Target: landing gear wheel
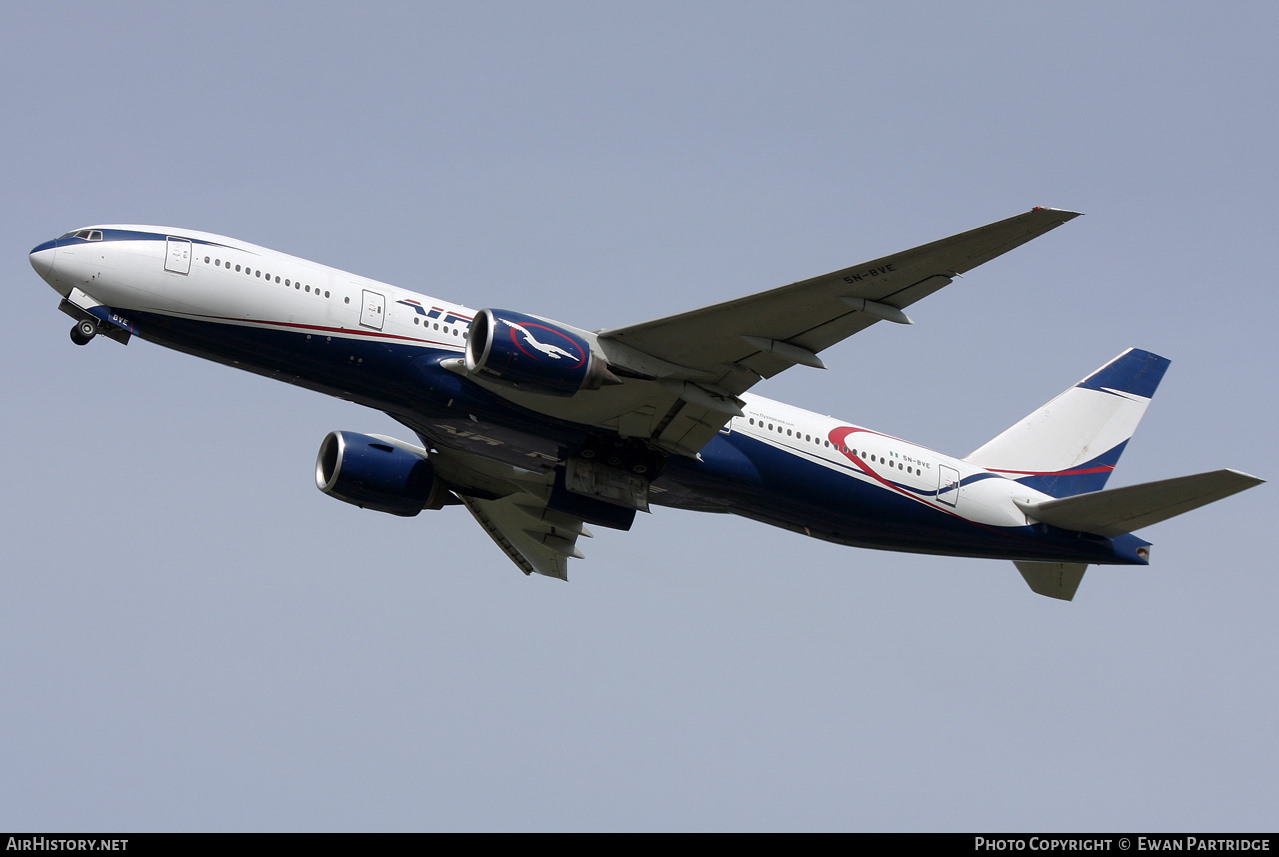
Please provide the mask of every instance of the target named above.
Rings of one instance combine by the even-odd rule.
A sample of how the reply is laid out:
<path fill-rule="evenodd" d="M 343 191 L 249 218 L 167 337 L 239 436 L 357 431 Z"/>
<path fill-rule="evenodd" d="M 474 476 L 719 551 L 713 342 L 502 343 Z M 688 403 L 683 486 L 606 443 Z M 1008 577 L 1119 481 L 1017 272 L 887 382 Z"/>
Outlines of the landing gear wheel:
<path fill-rule="evenodd" d="M 87 320 L 83 320 L 78 322 L 70 331 L 70 336 L 73 342 L 77 345 L 85 345 L 95 337 L 98 330 L 95 322 Z"/>
<path fill-rule="evenodd" d="M 622 455 L 621 468 L 631 474 L 651 480 L 657 478 L 663 470 L 664 460 L 661 454 L 639 441 L 632 439 L 627 441 L 621 451 Z"/>
<path fill-rule="evenodd" d="M 618 469 L 626 473 L 649 480 L 658 478 L 665 468 L 666 457 L 638 438 L 621 438 L 616 436 L 590 435 L 574 455 L 584 461 L 594 462 L 596 466 Z"/>
<path fill-rule="evenodd" d="M 664 463 L 660 454 L 650 450 L 645 449 L 637 451 L 629 457 L 625 465 L 626 469 L 633 474 L 653 479 L 660 475 Z"/>

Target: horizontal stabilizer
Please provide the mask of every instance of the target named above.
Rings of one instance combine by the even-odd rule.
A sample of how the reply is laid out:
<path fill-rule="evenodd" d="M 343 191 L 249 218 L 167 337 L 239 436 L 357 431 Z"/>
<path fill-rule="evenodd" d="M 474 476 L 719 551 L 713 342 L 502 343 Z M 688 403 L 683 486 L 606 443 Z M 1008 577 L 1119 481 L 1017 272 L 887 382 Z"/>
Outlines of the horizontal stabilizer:
<path fill-rule="evenodd" d="M 1038 594 L 1067 601 L 1072 600 L 1079 586 L 1087 566 L 1080 563 L 1038 562 L 1026 562 L 1018 561 L 1014 563 L 1032 590 Z"/>
<path fill-rule="evenodd" d="M 1114 537 L 1157 523 L 1255 486 L 1265 480 L 1234 470 L 1225 469 L 1216 471 L 1033 503 L 1015 501 L 1018 507 L 1030 517 L 1047 524 L 1069 530 Z"/>

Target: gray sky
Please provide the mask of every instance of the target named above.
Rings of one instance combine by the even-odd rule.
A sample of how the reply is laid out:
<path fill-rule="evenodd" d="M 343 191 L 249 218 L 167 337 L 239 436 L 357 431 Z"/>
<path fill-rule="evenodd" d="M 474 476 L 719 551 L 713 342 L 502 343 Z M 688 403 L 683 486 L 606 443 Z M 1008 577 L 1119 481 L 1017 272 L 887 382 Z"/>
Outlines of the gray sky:
<path fill-rule="evenodd" d="M 8 447 L 0 522 L 0 830 L 492 829 L 1275 830 L 1279 807 L 1273 484 L 1142 532 L 1155 545 L 1151 569 L 1090 569 L 1073 604 L 1033 596 L 1010 563 L 889 554 L 836 547 L 741 520 L 658 509 L 627 533 L 599 530 L 565 583 L 520 575 L 459 506 L 407 521 L 339 504 L 313 488 L 313 455 L 329 429 L 403 432 L 381 414 L 140 343 L 72 346 L 55 295 L 28 267 L 29 248 L 76 226 L 135 221 L 210 230 L 467 304 L 539 313 L 590 329 L 629 323 L 785 284 L 1048 204 L 1088 214 L 967 276 L 911 310 L 916 326 L 880 325 L 824 354 L 830 372 L 796 368 L 756 391 L 962 456 L 1130 345 L 1157 351 L 1174 362 L 1111 486 L 1227 467 L 1279 478 L 1275 443 L 1276 6 L 1266 3 L 643 3 L 381 4 L 30 4 L 8 7 L 0 45 L 4 118 L 0 265 L 10 296 L 1 418 Z"/>

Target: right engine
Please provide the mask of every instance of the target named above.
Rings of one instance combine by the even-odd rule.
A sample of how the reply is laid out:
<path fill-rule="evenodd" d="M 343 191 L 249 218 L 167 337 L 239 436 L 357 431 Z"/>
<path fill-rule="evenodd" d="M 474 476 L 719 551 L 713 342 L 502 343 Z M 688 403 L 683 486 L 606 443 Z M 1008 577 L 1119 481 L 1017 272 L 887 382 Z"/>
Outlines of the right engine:
<path fill-rule="evenodd" d="M 520 313 L 498 309 L 483 309 L 476 315 L 469 328 L 465 354 L 466 371 L 493 383 L 535 394 L 568 397 L 582 390 L 595 390 L 606 384 L 621 383 L 610 371 L 606 359 L 593 352 L 587 340 L 566 326 Z"/>
<path fill-rule="evenodd" d="M 321 444 L 316 464 L 316 484 L 321 491 L 340 500 L 365 508 L 405 517 L 415 516 L 424 509 L 440 510 L 451 496 L 447 487 L 435 476 L 434 469 L 426 457 L 375 437 L 351 432 L 335 431 L 327 435 Z"/>

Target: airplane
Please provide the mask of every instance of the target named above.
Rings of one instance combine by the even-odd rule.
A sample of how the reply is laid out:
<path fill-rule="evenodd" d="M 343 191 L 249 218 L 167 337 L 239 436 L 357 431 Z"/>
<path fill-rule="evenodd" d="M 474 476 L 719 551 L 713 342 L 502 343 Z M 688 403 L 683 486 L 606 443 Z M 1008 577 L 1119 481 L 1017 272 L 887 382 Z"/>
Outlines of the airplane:
<path fill-rule="evenodd" d="M 652 505 L 735 514 L 824 541 L 883 550 L 1011 560 L 1035 593 L 1071 601 L 1088 565 L 1148 565 L 1151 544 L 1131 532 L 1260 484 L 1264 480 L 1229 469 L 1106 490 L 1105 486 L 1170 362 L 1145 350 L 1129 349 L 964 458 L 953 457 L 904 440 L 747 392 L 758 383 L 796 365 L 826 369 L 820 352 L 878 322 L 912 324 L 904 310 L 978 266 L 1079 216 L 1075 212 L 1037 207 L 1025 213 L 909 250 L 760 293 L 633 325 L 593 331 L 523 312 L 466 307 L 212 233 L 142 225 L 101 225 L 75 229 L 30 251 L 32 268 L 61 296 L 60 309 L 75 319 L 71 340 L 81 346 L 101 336 L 127 345 L 132 336 L 383 411 L 416 435 L 416 444 L 384 435 L 334 430 L 321 441 L 314 476 L 320 491 L 355 506 L 405 517 L 461 503 L 521 571 L 567 580 L 568 558 L 584 558 L 577 541 L 592 536 L 587 524 L 626 531 Z"/>

